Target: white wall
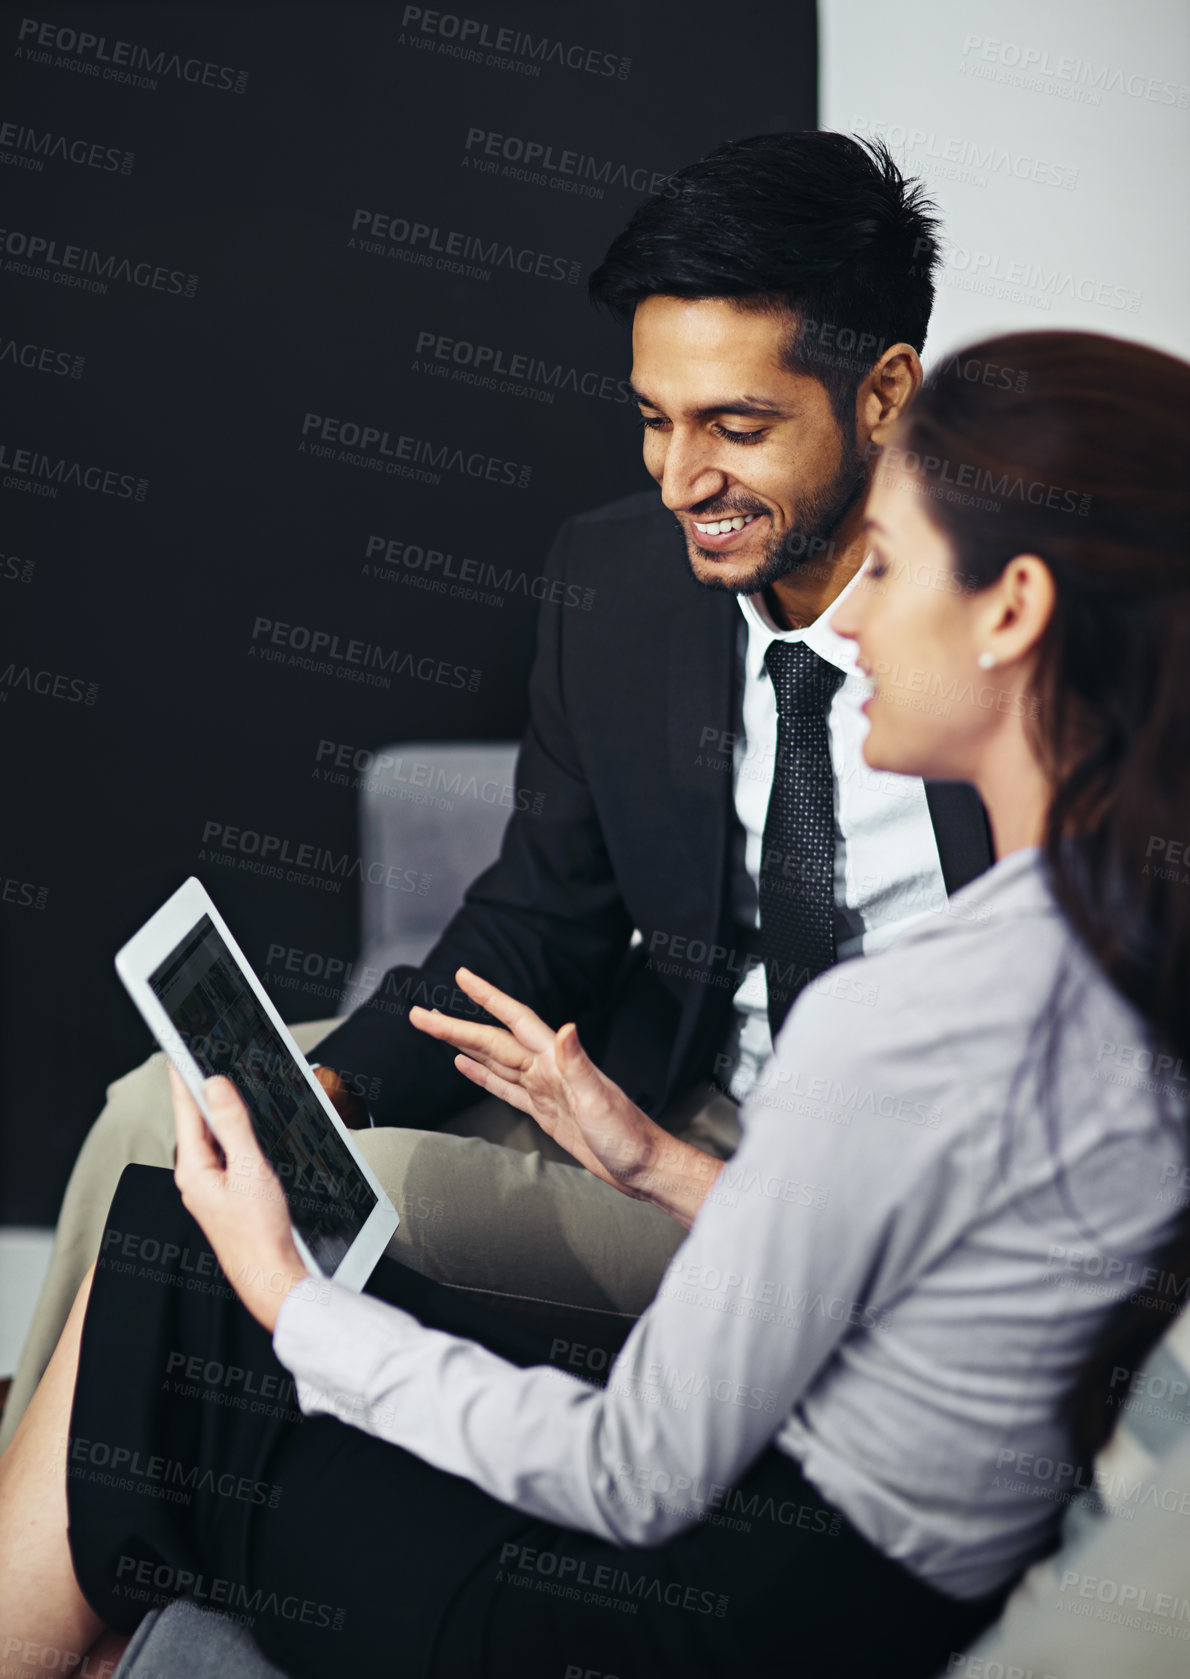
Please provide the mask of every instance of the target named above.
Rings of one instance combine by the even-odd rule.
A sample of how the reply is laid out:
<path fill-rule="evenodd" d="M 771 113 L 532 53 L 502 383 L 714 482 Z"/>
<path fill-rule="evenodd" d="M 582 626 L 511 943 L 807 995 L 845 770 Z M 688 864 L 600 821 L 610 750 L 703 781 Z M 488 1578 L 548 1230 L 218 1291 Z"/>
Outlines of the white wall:
<path fill-rule="evenodd" d="M 822 128 L 883 137 L 901 166 L 924 180 L 943 215 L 946 255 L 927 347 L 926 364 L 963 344 L 1000 331 L 1068 325 L 1139 340 L 1190 358 L 1190 306 L 1187 295 L 1190 183 L 1190 8 L 1184 0 L 820 0 Z"/>

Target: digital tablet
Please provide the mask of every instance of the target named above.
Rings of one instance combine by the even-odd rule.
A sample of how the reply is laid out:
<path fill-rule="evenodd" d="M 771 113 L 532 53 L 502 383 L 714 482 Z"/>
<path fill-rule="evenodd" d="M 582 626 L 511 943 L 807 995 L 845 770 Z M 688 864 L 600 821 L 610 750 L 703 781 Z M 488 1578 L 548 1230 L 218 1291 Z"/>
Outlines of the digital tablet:
<path fill-rule="evenodd" d="M 200 881 L 191 877 L 116 954 L 115 968 L 156 1039 L 177 1070 L 217 1138 L 202 1091 L 203 1079 L 220 1073 L 231 1079 L 246 1103 L 258 1141 L 285 1190 L 295 1240 L 304 1263 L 313 1271 L 360 1290 L 397 1227 L 399 1217 L 265 992 Z"/>

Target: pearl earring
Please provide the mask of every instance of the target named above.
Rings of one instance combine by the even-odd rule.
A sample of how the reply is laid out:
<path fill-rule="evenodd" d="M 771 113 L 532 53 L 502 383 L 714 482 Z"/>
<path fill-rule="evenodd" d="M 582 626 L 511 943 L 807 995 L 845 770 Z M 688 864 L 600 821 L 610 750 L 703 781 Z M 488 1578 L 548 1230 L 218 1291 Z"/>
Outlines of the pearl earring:
<path fill-rule="evenodd" d="M 995 667 L 996 661 L 994 655 L 987 651 L 983 651 L 978 657 L 977 664 L 983 670 L 989 670 Z"/>

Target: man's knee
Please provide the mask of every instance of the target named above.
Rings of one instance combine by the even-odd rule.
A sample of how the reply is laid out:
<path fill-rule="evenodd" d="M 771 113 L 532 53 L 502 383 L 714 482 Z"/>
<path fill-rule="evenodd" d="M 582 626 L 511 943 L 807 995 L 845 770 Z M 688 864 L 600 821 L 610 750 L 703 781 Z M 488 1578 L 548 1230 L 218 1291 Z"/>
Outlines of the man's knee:
<path fill-rule="evenodd" d="M 435 1145 L 441 1145 L 442 1139 L 434 1133 L 395 1127 L 363 1128 L 352 1133 L 353 1139 L 384 1189 L 400 1210 L 399 1200 L 404 1194 L 412 1158 L 419 1153 L 425 1158 L 426 1150 L 433 1156 L 437 1151 Z M 449 1171 L 448 1162 L 442 1161 L 442 1171 Z"/>
<path fill-rule="evenodd" d="M 104 1146 L 118 1138 L 146 1136 L 167 1138 L 172 1152 L 173 1124 L 166 1056 L 158 1049 L 138 1067 L 114 1080 L 107 1088 L 105 1104 L 89 1133 L 84 1146 Z"/>
<path fill-rule="evenodd" d="M 161 1050 L 156 1050 L 138 1066 L 113 1080 L 106 1088 L 106 1106 L 117 1104 L 123 1105 L 140 1100 L 148 1100 L 164 1091 L 168 1097 L 168 1081 L 166 1057 Z"/>

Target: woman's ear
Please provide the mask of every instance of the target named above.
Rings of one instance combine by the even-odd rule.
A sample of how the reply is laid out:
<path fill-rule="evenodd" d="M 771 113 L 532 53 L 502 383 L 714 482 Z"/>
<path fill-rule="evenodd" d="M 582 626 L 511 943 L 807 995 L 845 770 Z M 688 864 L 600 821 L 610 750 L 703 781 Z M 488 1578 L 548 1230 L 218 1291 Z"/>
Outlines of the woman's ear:
<path fill-rule="evenodd" d="M 1042 639 L 1052 618 L 1056 599 L 1056 588 L 1049 566 L 1036 554 L 1022 554 L 1010 560 L 996 582 L 987 592 L 986 609 L 980 628 L 980 658 L 988 657 L 995 666 L 1011 665 L 1032 654 Z"/>

